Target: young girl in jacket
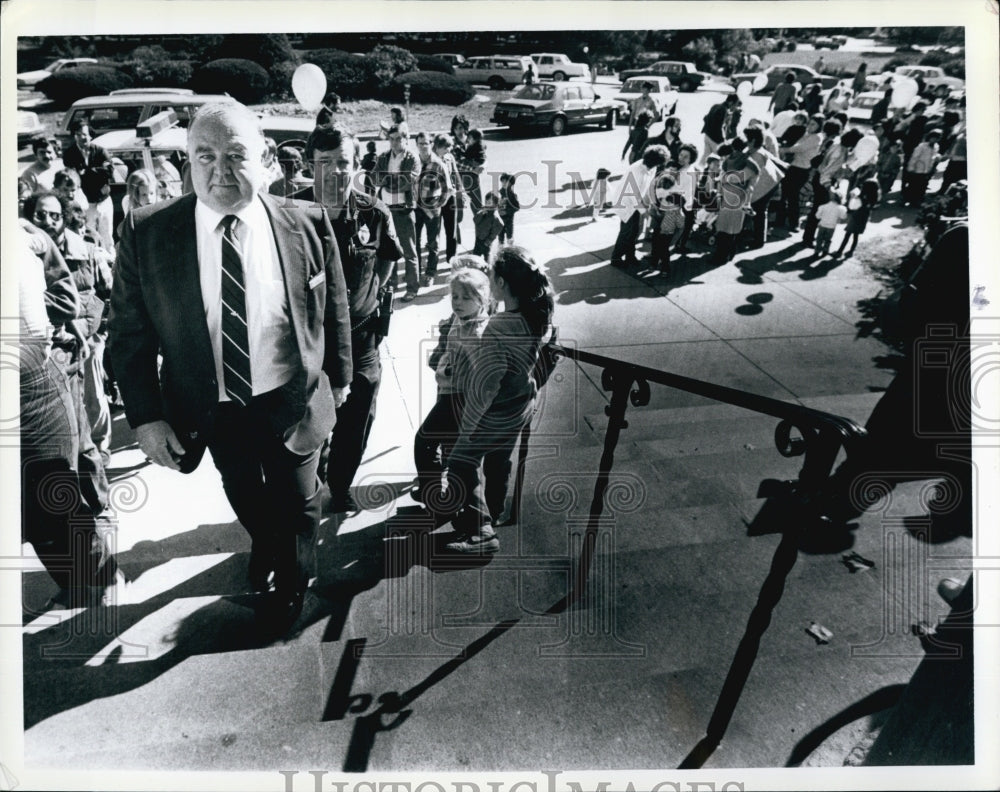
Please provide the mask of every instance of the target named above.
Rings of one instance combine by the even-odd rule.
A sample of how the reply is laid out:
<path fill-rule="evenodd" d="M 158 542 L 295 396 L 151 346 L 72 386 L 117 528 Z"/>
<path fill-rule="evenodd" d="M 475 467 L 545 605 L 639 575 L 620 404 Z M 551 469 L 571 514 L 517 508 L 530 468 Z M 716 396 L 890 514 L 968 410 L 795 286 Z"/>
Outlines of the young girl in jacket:
<path fill-rule="evenodd" d="M 498 251 L 491 276 L 493 296 L 504 305 L 504 310 L 491 317 L 472 355 L 470 378 L 463 405 L 458 438 L 448 457 L 446 468 L 449 491 L 458 509 L 451 523 L 458 536 L 447 546 L 450 551 L 465 553 L 493 553 L 499 549 L 499 541 L 493 529 L 491 510 L 499 511 L 497 503 L 488 503 L 484 497 L 479 466 L 487 454 L 507 460 L 502 488 L 495 477 L 490 489 L 505 494 L 510 468 L 509 459 L 521 430 L 533 415 L 537 386 L 532 375 L 542 339 L 549 329 L 554 309 L 554 294 L 548 279 L 523 247 L 505 246 Z"/>
<path fill-rule="evenodd" d="M 414 460 L 417 473 L 417 484 L 411 495 L 415 501 L 425 503 L 433 512 L 444 507 L 442 484 L 443 461 L 457 438 L 464 394 L 470 382 L 472 350 L 482 335 L 494 307 L 487 263 L 478 256 L 465 255 L 452 260 L 453 274 L 450 281 L 452 315 L 441 323 L 439 341 L 428 362 L 435 373 L 438 389 L 437 399 L 415 435 L 414 444 Z"/>

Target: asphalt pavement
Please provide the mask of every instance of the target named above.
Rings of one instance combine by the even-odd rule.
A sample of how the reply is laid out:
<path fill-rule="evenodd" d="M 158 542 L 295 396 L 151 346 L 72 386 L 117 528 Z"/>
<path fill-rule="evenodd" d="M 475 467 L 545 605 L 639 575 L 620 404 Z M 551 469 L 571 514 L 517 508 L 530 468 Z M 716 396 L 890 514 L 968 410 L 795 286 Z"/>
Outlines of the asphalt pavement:
<path fill-rule="evenodd" d="M 399 304 L 382 350 L 383 378 L 374 430 L 354 488 L 362 513 L 324 518 L 317 550 L 317 581 L 302 619 L 288 639 L 268 644 L 254 636 L 254 604 L 244 579 L 250 542 L 232 514 L 210 461 L 188 476 L 147 465 L 120 413 L 115 416 L 112 470 L 120 565 L 133 580 L 127 603 L 99 611 L 43 611 L 53 585 L 41 570 L 24 575 L 25 766 L 77 774 L 94 771 L 248 771 L 243 788 L 286 788 L 278 770 L 478 772 L 535 770 L 673 768 L 697 760 L 705 768 L 841 766 L 857 746 L 872 742 L 886 709 L 856 712 L 859 701 L 905 684 L 924 655 L 910 628 L 948 613 L 935 591 L 940 577 L 967 575 L 972 547 L 964 536 L 928 539 L 925 516 L 928 481 L 905 484 L 878 499 L 843 542 L 789 550 L 779 531 L 791 515 L 762 514 L 761 480 L 795 478 L 802 459 L 785 459 L 774 449 L 774 419 L 654 385 L 648 406 L 632 407 L 615 456 L 605 515 L 586 591 L 580 603 L 559 609 L 577 561 L 604 440 L 608 399 L 600 369 L 563 360 L 543 393 L 533 432 L 521 520 L 500 530 L 501 552 L 482 564 L 445 559 L 405 489 L 414 476 L 411 438 L 434 399 L 434 379 L 425 362 L 436 327 L 449 311 L 444 277 L 409 304 Z M 517 216 L 515 238 L 546 266 L 558 297 L 555 319 L 564 345 L 864 420 L 893 376 L 884 344 L 858 332 L 863 302 L 881 286 L 857 260 L 822 260 L 781 234 L 724 266 L 713 265 L 698 242 L 670 273 L 616 270 L 608 262 L 619 221 L 592 212 L 580 190 L 602 165 L 620 174 L 624 128 L 548 138 L 490 140 L 489 171 L 526 171 L 517 182 L 525 209 Z M 893 208 L 874 212 L 863 242 L 912 223 L 912 213 Z M 694 139 L 695 122 L 718 94 L 685 95 L 685 135 Z M 721 718 L 727 725 L 721 746 L 698 754 L 706 729 Z M 777 591 L 773 612 L 758 633 L 750 612 Z M 466 217 L 462 238 L 471 248 L 472 226 Z M 833 633 L 825 643 L 816 636 L 815 623 Z"/>

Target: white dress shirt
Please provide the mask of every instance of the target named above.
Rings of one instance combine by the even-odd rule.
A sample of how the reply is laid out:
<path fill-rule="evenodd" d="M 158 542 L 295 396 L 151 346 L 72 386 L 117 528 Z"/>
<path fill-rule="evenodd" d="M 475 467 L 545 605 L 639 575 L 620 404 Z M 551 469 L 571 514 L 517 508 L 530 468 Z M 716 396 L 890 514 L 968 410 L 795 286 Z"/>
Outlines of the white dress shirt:
<path fill-rule="evenodd" d="M 277 388 L 289 381 L 300 365 L 290 319 L 288 300 L 282 270 L 272 229 L 266 212 L 258 198 L 236 215 L 240 220 L 237 233 L 243 253 L 249 347 L 253 390 L 255 396 Z M 221 249 L 223 234 L 221 223 L 225 216 L 198 201 L 195 210 L 197 245 L 201 286 L 206 317 L 216 369 L 220 401 L 231 400 L 225 391 L 222 357 L 222 260 Z"/>
<path fill-rule="evenodd" d="M 651 202 L 652 190 L 656 169 L 647 167 L 640 158 L 628 168 L 622 181 L 621 187 L 612 202 L 612 210 L 619 218 L 621 222 L 627 222 L 635 211 L 645 212 Z"/>

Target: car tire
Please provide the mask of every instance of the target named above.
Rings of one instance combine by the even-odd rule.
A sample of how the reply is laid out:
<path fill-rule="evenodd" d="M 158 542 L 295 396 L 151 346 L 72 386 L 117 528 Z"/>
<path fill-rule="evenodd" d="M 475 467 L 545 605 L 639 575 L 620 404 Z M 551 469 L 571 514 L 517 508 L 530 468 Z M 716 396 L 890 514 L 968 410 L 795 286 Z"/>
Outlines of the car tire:
<path fill-rule="evenodd" d="M 679 90 L 683 92 L 693 92 L 694 88 L 693 82 L 689 79 L 685 78 L 679 84 Z"/>
<path fill-rule="evenodd" d="M 502 78 L 498 76 L 493 76 L 489 78 L 488 83 L 489 87 L 493 90 L 503 90 L 506 86 L 506 81 Z"/>
<path fill-rule="evenodd" d="M 567 126 L 567 122 L 565 116 L 555 116 L 550 123 L 550 131 L 553 136 L 560 136 L 565 133 Z"/>
<path fill-rule="evenodd" d="M 609 131 L 614 129 L 616 127 L 618 114 L 615 109 L 609 110 L 604 123 L 604 128 Z"/>
<path fill-rule="evenodd" d="M 552 78 L 553 81 L 557 82 L 566 81 L 566 74 L 561 71 L 557 71 L 553 73 Z"/>

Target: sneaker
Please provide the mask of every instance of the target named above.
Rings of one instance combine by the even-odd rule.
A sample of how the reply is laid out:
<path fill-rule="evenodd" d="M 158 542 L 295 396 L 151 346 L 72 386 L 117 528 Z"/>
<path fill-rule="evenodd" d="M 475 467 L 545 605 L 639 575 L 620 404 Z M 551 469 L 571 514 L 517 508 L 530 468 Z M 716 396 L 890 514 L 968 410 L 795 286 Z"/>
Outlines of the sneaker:
<path fill-rule="evenodd" d="M 446 549 L 453 552 L 473 554 L 494 553 L 498 551 L 500 546 L 498 537 L 493 533 L 480 533 L 482 534 L 471 535 L 457 541 L 446 544 Z"/>
<path fill-rule="evenodd" d="M 400 298 L 401 302 L 407 303 L 412 302 L 417 296 L 417 292 L 408 291 Z"/>

